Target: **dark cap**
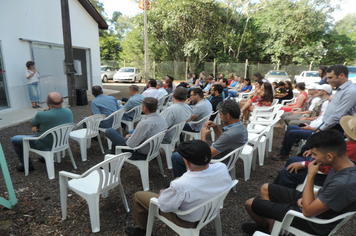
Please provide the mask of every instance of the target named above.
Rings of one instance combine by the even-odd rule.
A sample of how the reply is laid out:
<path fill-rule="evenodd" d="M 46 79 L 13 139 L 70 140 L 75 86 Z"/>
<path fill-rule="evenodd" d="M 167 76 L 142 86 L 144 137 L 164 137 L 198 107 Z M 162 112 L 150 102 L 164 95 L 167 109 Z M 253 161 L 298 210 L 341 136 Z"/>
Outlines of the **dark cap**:
<path fill-rule="evenodd" d="M 210 163 L 211 157 L 211 153 L 210 146 L 205 142 L 201 140 L 190 140 L 192 141 L 187 141 L 180 144 L 177 149 L 179 154 L 185 158 L 188 161 L 196 165 L 205 165 L 209 163 Z"/>

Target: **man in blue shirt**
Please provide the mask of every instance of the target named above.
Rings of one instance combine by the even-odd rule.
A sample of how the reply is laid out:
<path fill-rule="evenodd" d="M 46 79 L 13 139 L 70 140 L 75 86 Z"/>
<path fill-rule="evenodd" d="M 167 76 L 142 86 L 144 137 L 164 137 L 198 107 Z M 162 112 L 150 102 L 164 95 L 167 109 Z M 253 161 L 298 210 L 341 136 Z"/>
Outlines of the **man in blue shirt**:
<path fill-rule="evenodd" d="M 91 106 L 93 114 L 104 114 L 106 117 L 110 115 L 119 109 L 116 98 L 112 97 L 114 96 L 109 96 L 103 95 L 103 92 L 101 86 L 93 86 L 92 89 L 92 95 L 96 98 L 91 102 Z M 108 128 L 112 126 L 113 118 L 110 119 L 101 121 L 99 127 L 104 128 Z"/>
<path fill-rule="evenodd" d="M 117 102 L 119 105 L 119 109 L 122 109 L 125 108 L 127 112 L 128 111 L 137 106 L 141 105 L 144 98 L 144 96 L 143 95 L 139 93 L 139 87 L 136 85 L 131 85 L 129 88 L 129 92 L 131 96 L 126 102 L 124 101 L 118 100 Z M 130 113 L 124 114 L 122 119 L 125 120 L 129 121 L 132 120 L 132 119 L 135 114 L 132 112 Z"/>

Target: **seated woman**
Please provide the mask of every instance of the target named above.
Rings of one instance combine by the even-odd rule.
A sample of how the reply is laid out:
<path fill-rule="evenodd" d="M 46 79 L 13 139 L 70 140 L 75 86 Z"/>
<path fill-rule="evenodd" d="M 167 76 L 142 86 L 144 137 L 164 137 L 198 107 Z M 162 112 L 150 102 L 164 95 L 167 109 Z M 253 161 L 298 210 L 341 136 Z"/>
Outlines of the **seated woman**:
<path fill-rule="evenodd" d="M 165 88 L 168 94 L 172 93 L 173 91 L 173 81 L 171 79 L 167 79 L 165 82 L 166 88 Z"/>
<path fill-rule="evenodd" d="M 244 84 L 245 84 L 240 91 L 230 90 L 229 91 L 229 96 L 232 97 L 237 97 L 237 94 L 242 93 L 247 93 L 251 91 L 252 89 L 252 87 L 251 82 L 249 78 L 247 78 L 244 80 Z"/>
<path fill-rule="evenodd" d="M 248 100 L 244 105 L 241 110 L 241 112 L 243 115 L 244 120 L 244 124 L 246 124 L 248 120 L 250 112 L 252 112 L 256 106 L 262 107 L 263 106 L 271 106 L 273 100 L 273 96 L 272 85 L 269 83 L 263 83 L 263 84 L 260 89 L 262 94 L 254 96 L 253 98 Z"/>
<path fill-rule="evenodd" d="M 234 81 L 232 82 L 228 85 L 228 89 L 234 89 L 237 84 L 240 83 L 239 77 L 237 74 L 234 78 Z"/>
<path fill-rule="evenodd" d="M 275 93 L 275 98 L 277 98 L 279 100 L 278 103 L 281 104 L 283 100 L 289 100 L 293 98 L 294 97 L 293 92 L 293 86 L 291 82 L 289 81 L 284 82 L 280 82 L 279 85 L 279 92 L 277 91 L 276 95 Z"/>
<path fill-rule="evenodd" d="M 243 107 L 246 102 L 250 99 L 251 99 L 256 96 L 260 96 L 262 91 L 261 92 L 261 87 L 263 84 L 264 83 L 260 80 L 256 80 L 255 85 L 254 83 L 255 88 L 255 92 L 246 99 L 240 100 L 240 107 Z"/>

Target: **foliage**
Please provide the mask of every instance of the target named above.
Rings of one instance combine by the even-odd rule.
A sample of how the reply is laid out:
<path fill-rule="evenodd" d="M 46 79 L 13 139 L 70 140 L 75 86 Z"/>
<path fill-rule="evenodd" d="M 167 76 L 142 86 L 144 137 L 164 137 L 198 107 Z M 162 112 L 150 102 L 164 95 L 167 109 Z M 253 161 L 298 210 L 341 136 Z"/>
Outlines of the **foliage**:
<path fill-rule="evenodd" d="M 348 14 L 343 18 L 335 23 L 334 27 L 332 28 L 340 35 L 346 35 L 352 39 L 354 41 L 356 41 L 356 13 L 352 13 L 354 14 Z"/>

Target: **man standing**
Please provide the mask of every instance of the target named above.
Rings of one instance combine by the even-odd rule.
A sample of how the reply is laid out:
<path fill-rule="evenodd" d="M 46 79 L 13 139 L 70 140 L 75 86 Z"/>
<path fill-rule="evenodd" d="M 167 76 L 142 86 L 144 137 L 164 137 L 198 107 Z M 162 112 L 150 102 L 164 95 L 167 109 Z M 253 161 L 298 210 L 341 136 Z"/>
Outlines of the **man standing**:
<path fill-rule="evenodd" d="M 157 95 L 158 99 L 168 94 L 166 90 L 164 89 L 163 85 L 163 81 L 159 80 L 155 82 L 157 82 L 156 89 L 157 87 L 157 93 L 158 93 Z"/>
<path fill-rule="evenodd" d="M 212 106 L 210 102 L 205 99 L 204 98 L 203 91 L 199 88 L 195 88 L 191 90 L 191 94 L 190 98 L 186 100 L 186 104 L 189 105 L 191 101 L 196 106 L 193 106 L 193 113 L 189 120 L 187 120 L 187 122 L 184 127 L 183 130 L 195 132 L 200 132 L 200 131 L 204 124 L 200 122 L 200 123 L 196 124 L 188 123 L 191 121 L 198 121 L 202 119 L 204 117 L 212 113 Z"/>
<path fill-rule="evenodd" d="M 240 108 L 238 103 L 234 100 L 226 100 L 221 102 L 218 107 L 220 115 L 222 121 L 225 125 L 224 129 L 223 127 L 224 132 L 220 129 L 219 125 L 211 121 L 207 121 L 204 125 L 201 136 L 201 140 L 205 142 L 207 135 L 211 132 L 210 128 L 214 129 L 216 140 L 210 147 L 212 158 L 219 159 L 223 157 L 227 154 L 236 149 L 240 147 L 246 143 L 248 139 L 248 133 L 246 128 L 239 119 L 240 115 Z M 186 171 L 186 166 L 183 160 L 183 156 L 176 152 L 172 156 L 172 162 L 174 177 L 179 177 L 183 175 Z"/>
<path fill-rule="evenodd" d="M 118 100 L 117 102 L 119 103 L 119 109 L 126 109 L 126 111 L 128 111 L 137 106 L 141 105 L 144 98 L 144 96 L 143 95 L 139 93 L 139 87 L 136 85 L 131 85 L 129 88 L 129 92 L 131 96 L 126 102 Z M 129 112 L 131 113 L 124 114 L 122 119 L 124 120 L 131 121 L 135 114 L 134 113 L 134 112 Z"/>
<path fill-rule="evenodd" d="M 170 106 L 161 112 L 160 114 L 165 120 L 167 124 L 168 129 L 173 126 L 177 124 L 188 120 L 192 115 L 192 110 L 189 106 L 185 104 L 185 102 L 187 98 L 187 91 L 184 87 L 179 87 L 174 91 L 173 96 L 173 105 Z M 170 143 L 174 135 L 174 130 L 172 130 L 166 134 L 163 140 L 163 143 Z"/>
<path fill-rule="evenodd" d="M 159 94 L 157 88 L 156 90 L 157 83 L 155 79 L 149 79 L 146 85 L 147 89 L 141 94 L 145 97 L 152 97 L 158 99 Z"/>
<path fill-rule="evenodd" d="M 326 130 L 314 134 L 307 142 L 307 146 L 311 149 L 312 155 L 315 160 L 308 165 L 308 178 L 303 192 L 277 185 L 265 183 L 261 188 L 261 199 L 257 198 L 252 198 L 246 201 L 245 206 L 247 212 L 257 224 L 247 223 L 242 225 L 242 229 L 248 234 L 252 234 L 257 230 L 267 232 L 271 232 L 275 220 L 282 221 L 286 213 L 290 210 L 294 210 L 302 213 L 306 217 L 315 217 L 323 219 L 330 219 L 347 212 L 356 211 L 356 192 L 354 191 L 356 187 L 356 168 L 354 163 L 346 156 L 346 144 L 341 133 L 334 130 Z M 317 224 L 301 219 L 293 219 L 293 227 L 300 229 L 310 234 L 317 235 L 328 235 L 338 222 L 326 224 Z M 331 166 L 332 168 L 322 187 L 318 192 L 314 192 L 314 180 L 320 166 Z"/>
<path fill-rule="evenodd" d="M 167 129 L 167 124 L 163 117 L 156 113 L 158 104 L 158 102 L 155 98 L 149 97 L 143 98 L 142 107 L 142 112 L 147 116 L 143 117 L 136 127 L 136 129 L 132 131 L 125 137 L 115 130 L 110 128 L 105 131 L 105 135 L 111 140 L 112 146 L 111 153 L 115 155 L 115 146 L 122 146 L 137 147 L 148 139 L 157 134 Z M 149 145 L 147 145 L 133 152 L 132 153 L 131 160 L 145 160 L 149 151 Z"/>
<path fill-rule="evenodd" d="M 104 114 L 106 117 L 110 115 L 114 112 L 120 109 L 116 99 L 112 96 L 109 96 L 103 95 L 103 92 L 101 86 L 93 86 L 92 89 L 92 94 L 95 98 L 91 103 L 91 107 L 93 115 L 94 114 Z M 104 128 L 108 128 L 112 126 L 113 118 L 113 117 L 108 120 L 105 120 L 101 121 L 99 127 Z M 84 124 L 83 127 L 87 127 Z"/>
<path fill-rule="evenodd" d="M 37 133 L 34 135 L 18 135 L 14 136 L 11 140 L 15 151 L 22 165 L 15 168 L 20 172 L 24 172 L 23 159 L 23 138 L 28 137 L 38 137 L 48 130 L 54 127 L 64 124 L 69 123 L 73 123 L 73 115 L 70 109 L 66 108 L 62 108 L 63 101 L 62 97 L 59 93 L 55 92 L 48 93 L 47 102 L 48 108 L 43 111 L 38 112 L 34 118 L 29 122 L 32 127 L 32 131 Z M 42 150 L 48 150 L 52 147 L 53 141 L 52 135 L 50 135 L 38 141 L 30 141 L 30 146 L 35 149 Z M 29 171 L 34 170 L 33 163 L 29 158 Z"/>
<path fill-rule="evenodd" d="M 197 225 L 203 214 L 203 209 L 199 209 L 186 215 L 179 215 L 172 213 L 178 210 L 185 211 L 193 208 L 198 205 L 211 199 L 227 189 L 231 186 L 231 178 L 225 165 L 221 163 L 209 164 L 211 159 L 211 153 L 208 144 L 200 140 L 184 141 L 177 149 L 179 154 L 184 157 L 184 162 L 188 169 L 186 173 L 178 179 L 173 180 L 170 184 L 169 188 L 161 190 L 159 194 L 145 191 L 137 192 L 134 196 L 134 203 L 133 218 L 139 227 L 135 228 L 128 227 L 125 231 L 130 236 L 145 236 L 146 230 L 150 200 L 153 197 L 158 198 L 158 206 L 160 210 L 160 214 L 180 227 L 189 228 L 196 228 Z"/>
<path fill-rule="evenodd" d="M 211 94 L 211 99 L 209 100 L 212 105 L 213 112 L 216 112 L 218 104 L 223 101 L 223 99 L 222 95 L 223 89 L 222 85 L 218 84 L 213 84 L 210 90 Z M 210 118 L 211 121 L 215 121 L 214 120 L 216 116 L 217 115 L 212 115 Z"/>
<path fill-rule="evenodd" d="M 352 83 L 352 81 L 348 80 L 348 68 L 343 65 L 335 65 L 327 69 L 327 81 L 332 87 L 336 87 L 337 91 L 334 96 L 331 102 L 324 113 L 323 124 L 320 128 L 320 130 L 325 130 L 333 128 L 343 133 L 343 131 L 339 123 L 342 117 L 348 115 L 354 115 L 356 112 L 356 85 Z"/>

